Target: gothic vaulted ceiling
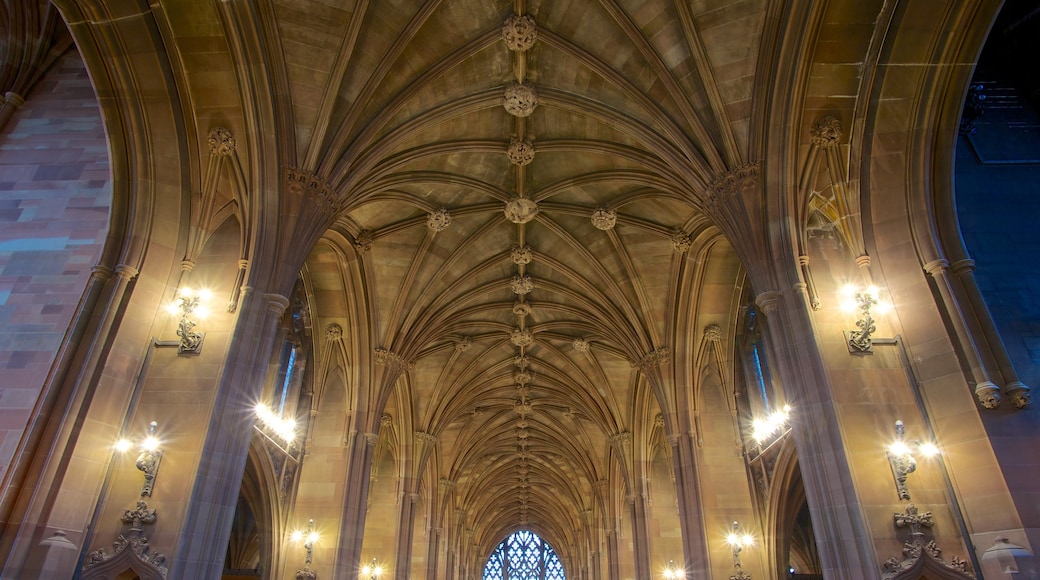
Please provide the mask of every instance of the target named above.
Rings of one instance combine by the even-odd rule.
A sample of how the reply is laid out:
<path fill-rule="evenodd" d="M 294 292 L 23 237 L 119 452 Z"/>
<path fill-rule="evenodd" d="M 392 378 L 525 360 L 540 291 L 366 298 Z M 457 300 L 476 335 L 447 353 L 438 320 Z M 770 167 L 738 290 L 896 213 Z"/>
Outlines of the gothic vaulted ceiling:
<path fill-rule="evenodd" d="M 177 38 L 184 84 L 204 135 L 215 126 L 230 124 L 240 146 L 248 139 L 272 141 L 290 182 L 318 181 L 334 215 L 314 247 L 293 248 L 301 257 L 317 335 L 330 323 L 341 324 L 352 370 L 344 368 L 347 397 L 373 413 L 400 474 L 424 495 L 452 485 L 462 509 L 475 523 L 476 542 L 491 549 L 510 528 L 528 524 L 564 546 L 606 489 L 626 490 L 662 448 L 669 421 L 698 407 L 704 367 L 729 357 L 740 303 L 746 299 L 741 261 L 716 224 L 713 193 L 756 172 L 752 112 L 761 38 L 768 23 L 766 1 L 652 0 L 378 0 L 268 0 L 233 9 L 218 3 L 164 2 L 170 37 Z M 256 93 L 269 91 L 274 134 L 245 136 L 228 103 L 265 101 L 247 94 L 244 78 Z M 724 389 L 731 373 L 721 367 L 710 376 Z M 359 371 L 369 361 L 381 371 Z"/>

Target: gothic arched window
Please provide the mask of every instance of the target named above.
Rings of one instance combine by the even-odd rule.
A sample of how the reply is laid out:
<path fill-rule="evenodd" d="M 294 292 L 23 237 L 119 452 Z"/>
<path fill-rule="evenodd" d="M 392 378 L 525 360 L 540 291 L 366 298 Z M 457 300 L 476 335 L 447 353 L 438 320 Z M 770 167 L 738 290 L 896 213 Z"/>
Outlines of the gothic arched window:
<path fill-rule="evenodd" d="M 511 534 L 493 551 L 484 568 L 483 580 L 565 580 L 565 576 L 563 566 L 552 547 L 533 532 L 524 530 Z"/>

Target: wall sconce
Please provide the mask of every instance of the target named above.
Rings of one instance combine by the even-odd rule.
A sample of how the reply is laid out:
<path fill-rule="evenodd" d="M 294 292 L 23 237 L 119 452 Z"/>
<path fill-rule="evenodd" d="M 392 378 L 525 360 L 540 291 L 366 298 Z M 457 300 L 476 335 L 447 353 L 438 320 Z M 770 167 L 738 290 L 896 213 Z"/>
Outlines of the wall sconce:
<path fill-rule="evenodd" d="M 164 452 L 160 447 L 161 441 L 156 437 L 157 421 L 152 421 L 149 425 L 148 434 L 141 442 L 139 446 L 140 451 L 135 463 L 136 468 L 144 473 L 144 483 L 141 493 L 141 497 L 151 497 L 155 479 Z M 124 452 L 129 451 L 134 445 L 133 441 L 125 437 L 116 442 L 114 446 L 117 451 Z"/>
<path fill-rule="evenodd" d="M 938 454 L 938 448 L 932 443 L 914 441 L 912 447 L 904 441 L 904 423 L 899 419 L 895 423 L 897 437 L 895 441 L 888 446 L 886 452 L 893 474 L 898 495 L 900 500 L 909 500 L 910 496 L 907 484 L 907 476 L 916 470 L 917 464 L 913 447 L 916 447 L 918 453 L 927 458 Z"/>
<path fill-rule="evenodd" d="M 674 561 L 670 560 L 664 572 L 664 578 L 671 580 L 675 579 L 676 580 L 685 579 L 686 575 L 684 570 L 676 565 L 675 565 Z"/>
<path fill-rule="evenodd" d="M 363 575 L 368 577 L 369 580 L 377 580 L 381 576 L 383 572 L 383 568 L 377 564 L 377 560 L 373 557 L 371 564 L 363 567 L 361 571 Z"/>
<path fill-rule="evenodd" d="M 175 301 L 166 307 L 168 312 L 175 316 L 180 316 L 176 333 L 180 340 L 178 347 L 178 354 L 200 354 L 205 333 L 193 330 L 197 323 L 189 318 L 193 316 L 197 319 L 205 318 L 208 312 L 204 304 L 211 296 L 210 292 L 203 290 L 196 291 L 186 288 L 180 290 Z"/>
<path fill-rule="evenodd" d="M 313 549 L 319 538 L 319 534 L 314 528 L 314 520 L 309 518 L 307 530 L 294 530 L 290 537 L 291 541 L 295 543 L 302 543 L 306 551 L 305 565 L 304 569 L 298 569 L 295 576 L 296 580 L 316 580 L 316 572 L 308 567 L 312 563 L 313 555 Z"/>
<path fill-rule="evenodd" d="M 295 420 L 288 418 L 283 418 L 275 413 L 265 405 L 261 403 L 256 405 L 255 412 L 258 419 L 264 428 L 271 431 L 281 439 L 287 445 L 291 447 L 295 444 L 296 433 L 295 432 L 296 424 Z"/>
<path fill-rule="evenodd" d="M 883 313 L 891 309 L 891 303 L 879 300 L 879 289 L 875 286 L 871 286 L 865 289 L 861 289 L 853 285 L 846 285 L 841 292 L 841 309 L 847 312 L 860 312 L 860 317 L 856 322 L 857 330 L 849 330 L 845 331 L 846 342 L 850 353 L 863 354 L 872 352 L 872 334 L 876 329 L 875 321 L 872 316 L 872 312 Z"/>
<path fill-rule="evenodd" d="M 748 533 L 744 533 L 740 532 L 739 525 L 735 520 L 732 525 L 732 531 L 726 537 L 726 543 L 731 547 L 733 556 L 736 573 L 730 576 L 730 580 L 750 580 L 750 576 L 742 570 L 741 565 L 740 554 L 743 549 L 754 545 L 754 538 Z"/>

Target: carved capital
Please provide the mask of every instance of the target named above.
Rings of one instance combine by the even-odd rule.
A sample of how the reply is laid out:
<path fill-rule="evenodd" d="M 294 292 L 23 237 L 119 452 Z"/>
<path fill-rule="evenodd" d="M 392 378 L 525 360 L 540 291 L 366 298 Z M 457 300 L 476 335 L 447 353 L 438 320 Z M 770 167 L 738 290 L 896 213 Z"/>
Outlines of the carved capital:
<path fill-rule="evenodd" d="M 326 340 L 330 342 L 337 342 L 341 340 L 343 334 L 342 327 L 338 324 L 334 323 L 330 323 L 326 328 Z"/>
<path fill-rule="evenodd" d="M 671 240 L 674 251 L 681 253 L 687 253 L 692 247 L 692 240 L 685 232 L 678 230 L 671 235 Z"/>
<path fill-rule="evenodd" d="M 641 358 L 633 363 L 632 366 L 639 369 L 644 372 L 651 370 L 660 366 L 670 360 L 670 349 L 666 347 L 662 347 L 648 353 Z"/>
<path fill-rule="evenodd" d="M 411 370 L 415 366 L 412 362 L 407 360 L 401 356 L 386 349 L 375 349 L 375 363 L 381 365 L 385 365 L 395 371 L 400 372 Z"/>
<path fill-rule="evenodd" d="M 331 216 L 337 214 L 341 203 L 332 189 L 326 182 L 311 171 L 293 167 L 286 167 L 287 192 L 295 197 L 303 197 L 317 204 L 325 214 Z"/>

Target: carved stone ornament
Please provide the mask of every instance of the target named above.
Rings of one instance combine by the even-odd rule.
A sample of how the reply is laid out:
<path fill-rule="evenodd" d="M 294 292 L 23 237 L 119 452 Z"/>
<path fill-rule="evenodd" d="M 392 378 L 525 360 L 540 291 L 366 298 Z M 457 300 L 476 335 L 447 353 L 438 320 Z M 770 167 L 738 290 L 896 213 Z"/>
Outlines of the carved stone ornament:
<path fill-rule="evenodd" d="M 232 154 L 236 149 L 236 141 L 229 130 L 223 127 L 219 127 L 212 130 L 208 136 L 208 144 L 211 155 L 222 157 Z"/>
<path fill-rule="evenodd" d="M 330 323 L 326 329 L 326 340 L 333 342 L 338 341 L 342 339 L 342 327 L 338 324 L 334 323 Z"/>
<path fill-rule="evenodd" d="M 713 212 L 717 212 L 720 204 L 726 199 L 734 197 L 739 193 L 755 187 L 759 168 L 759 162 L 753 162 L 724 173 L 714 180 L 708 190 L 706 198 L 707 208 Z"/>
<path fill-rule="evenodd" d="M 511 251 L 511 259 L 514 264 L 519 265 L 526 265 L 532 262 L 533 256 L 533 252 L 531 248 L 526 245 L 522 247 L 516 246 Z"/>
<path fill-rule="evenodd" d="M 580 353 L 588 353 L 590 350 L 590 342 L 583 337 L 579 337 L 574 339 L 572 343 L 574 350 Z"/>
<path fill-rule="evenodd" d="M 317 576 L 316 571 L 308 567 L 310 566 L 306 566 L 302 569 L 297 569 L 295 576 L 295 580 L 316 580 Z"/>
<path fill-rule="evenodd" d="M 510 282 L 510 288 L 516 295 L 525 295 L 531 292 L 534 287 L 534 283 L 529 275 L 520 275 L 518 274 L 513 276 Z"/>
<path fill-rule="evenodd" d="M 521 329 L 517 328 L 512 332 L 510 337 L 512 344 L 518 347 L 525 347 L 531 345 L 533 342 L 533 335 L 529 329 Z"/>
<path fill-rule="evenodd" d="M 143 524 L 154 524 L 157 518 L 154 509 L 149 508 L 143 500 L 139 500 L 134 508 L 124 512 L 121 521 L 132 525 L 126 534 L 120 534 L 113 544 L 114 551 L 109 555 L 103 547 L 88 554 L 82 569 L 82 578 L 106 578 L 113 577 L 128 568 L 133 569 L 140 578 L 166 578 L 168 569 L 165 554 L 150 551 L 149 541 L 143 530 Z"/>
<path fill-rule="evenodd" d="M 293 167 L 286 167 L 287 189 L 289 194 L 298 197 L 305 197 L 318 204 L 326 214 L 333 215 L 337 213 L 341 202 L 332 189 L 326 182 L 311 171 Z"/>
<path fill-rule="evenodd" d="M 512 313 L 517 316 L 524 317 L 528 316 L 532 310 L 530 305 L 526 303 L 522 302 L 516 302 L 512 308 Z"/>
<path fill-rule="evenodd" d="M 537 27 L 534 18 L 530 15 L 516 15 L 514 14 L 505 21 L 502 30 L 502 37 L 508 49 L 515 52 L 523 52 L 529 50 L 534 44 L 537 39 Z"/>
<path fill-rule="evenodd" d="M 843 128 L 840 120 L 832 116 L 825 116 L 814 123 L 810 130 L 810 138 L 812 144 L 825 148 L 837 145 L 843 135 Z"/>
<path fill-rule="evenodd" d="M 470 337 L 463 337 L 455 342 L 455 351 L 460 353 L 468 350 L 472 345 L 472 341 Z"/>
<path fill-rule="evenodd" d="M 692 246 L 692 241 L 688 234 L 681 231 L 676 231 L 671 237 L 673 248 L 676 252 L 683 253 L 688 252 Z"/>
<path fill-rule="evenodd" d="M 670 349 L 666 347 L 663 347 L 645 354 L 639 361 L 632 363 L 633 367 L 646 371 L 656 367 L 670 360 Z"/>
<path fill-rule="evenodd" d="M 721 340 L 722 336 L 722 332 L 720 326 L 714 323 L 712 323 L 705 326 L 704 331 L 704 335 L 705 339 L 713 341 Z"/>
<path fill-rule="evenodd" d="M 519 416 L 524 417 L 532 413 L 533 409 L 532 404 L 528 401 L 515 401 L 514 404 L 513 409 Z"/>
<path fill-rule="evenodd" d="M 1003 390 L 1008 399 L 1018 409 L 1022 409 L 1028 406 L 1031 400 L 1030 389 L 1026 385 L 1019 381 L 1014 381 L 1007 384 Z"/>
<path fill-rule="evenodd" d="M 516 384 L 523 385 L 528 383 L 533 379 L 530 373 L 526 371 L 520 371 L 515 373 L 514 374 L 513 379 Z"/>
<path fill-rule="evenodd" d="M 514 366 L 522 370 L 526 369 L 530 366 L 530 362 L 529 358 L 525 355 L 515 355 L 513 362 Z"/>
<path fill-rule="evenodd" d="M 428 229 L 436 233 L 444 231 L 451 224 L 451 216 L 447 209 L 443 208 L 440 208 L 428 214 L 426 222 Z"/>
<path fill-rule="evenodd" d="M 521 140 L 513 136 L 511 140 L 506 153 L 511 164 L 518 166 L 525 166 L 531 163 L 535 156 L 535 149 L 533 143 L 530 139 L 525 139 Z"/>
<path fill-rule="evenodd" d="M 999 407 L 1002 400 L 999 387 L 995 383 L 988 381 L 982 381 L 977 384 L 974 390 L 979 403 L 986 409 L 995 409 Z"/>
<path fill-rule="evenodd" d="M 903 560 L 893 557 L 882 564 L 882 580 L 893 580 L 897 578 L 921 578 L 922 572 L 930 568 L 938 572 L 952 571 L 962 578 L 975 578 L 967 562 L 955 556 L 947 562 L 942 556 L 942 551 L 933 540 L 927 540 L 921 528 L 931 528 L 934 522 L 931 512 L 920 512 L 914 504 L 907 504 L 903 512 L 893 514 L 896 528 L 910 528 L 910 536 L 905 542 L 902 550 Z"/>
<path fill-rule="evenodd" d="M 375 349 L 375 362 L 379 365 L 385 365 L 395 370 L 399 371 L 410 370 L 414 367 L 414 363 L 406 360 L 401 356 L 386 349 Z"/>
<path fill-rule="evenodd" d="M 508 113 L 517 117 L 527 117 L 531 115 L 537 107 L 538 103 L 538 99 L 537 92 L 533 86 L 528 84 L 513 83 L 504 90 L 503 106 Z"/>
<path fill-rule="evenodd" d="M 595 210 L 590 218 L 595 228 L 606 231 L 613 229 L 616 224 L 617 219 L 617 215 L 615 210 L 601 207 Z"/>
<path fill-rule="evenodd" d="M 374 240 L 374 237 L 371 231 L 367 230 L 361 230 L 354 239 L 354 245 L 357 250 L 363 253 L 369 251 Z"/>
<path fill-rule="evenodd" d="M 513 223 L 518 224 L 522 224 L 530 222 L 538 213 L 539 209 L 537 203 L 532 200 L 525 198 L 515 198 L 506 203 L 504 211 L 506 218 Z"/>

